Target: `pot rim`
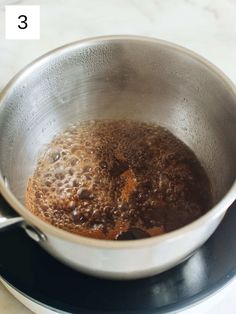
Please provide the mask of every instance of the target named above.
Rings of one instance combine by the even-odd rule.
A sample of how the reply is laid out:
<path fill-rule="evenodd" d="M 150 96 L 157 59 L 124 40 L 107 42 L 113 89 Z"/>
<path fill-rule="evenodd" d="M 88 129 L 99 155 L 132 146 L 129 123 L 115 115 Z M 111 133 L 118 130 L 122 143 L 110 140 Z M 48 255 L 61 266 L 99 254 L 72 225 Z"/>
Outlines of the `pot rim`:
<path fill-rule="evenodd" d="M 186 236 L 190 232 L 197 229 L 209 219 L 216 218 L 223 214 L 233 202 L 236 196 L 236 179 L 229 190 L 221 200 L 206 213 L 198 219 L 187 225 L 175 230 L 162 235 L 156 236 L 150 238 L 137 240 L 120 241 L 112 240 L 103 240 L 85 237 L 68 232 L 53 226 L 39 218 L 29 211 L 15 196 L 5 185 L 3 176 L 0 169 L 0 191 L 4 197 L 15 210 L 29 222 L 37 227 L 44 232 L 64 240 L 86 246 L 107 249 L 130 249 L 148 247 L 156 245 L 161 242 L 166 241 L 170 242 L 177 238 Z M 234 95 L 236 104 L 236 88 L 232 81 L 219 69 L 213 64 L 203 57 L 192 51 L 179 45 L 160 39 L 145 36 L 125 35 L 110 35 L 106 36 L 101 36 L 84 39 L 67 44 L 50 51 L 36 59 L 25 67 L 13 77 L 5 87 L 0 94 L 0 114 L 2 109 L 1 102 L 6 98 L 14 84 L 24 77 L 28 75 L 46 61 L 50 58 L 58 56 L 64 53 L 64 51 L 77 48 L 91 44 L 120 40 L 135 41 L 154 43 L 168 47 L 191 57 L 207 67 L 210 71 L 215 73 L 222 81 L 227 89 Z"/>

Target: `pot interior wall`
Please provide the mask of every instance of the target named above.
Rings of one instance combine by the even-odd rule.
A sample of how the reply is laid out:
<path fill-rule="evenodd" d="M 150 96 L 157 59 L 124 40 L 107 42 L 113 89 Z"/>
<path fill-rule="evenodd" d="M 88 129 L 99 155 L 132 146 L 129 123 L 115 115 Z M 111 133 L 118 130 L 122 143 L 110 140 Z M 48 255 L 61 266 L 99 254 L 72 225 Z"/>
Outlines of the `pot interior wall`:
<path fill-rule="evenodd" d="M 24 202 L 25 190 L 28 178 L 32 173 L 39 154 L 54 135 L 63 130 L 71 124 L 81 120 L 114 118 L 119 119 L 126 118 L 154 122 L 166 127 L 192 148 L 206 170 L 211 180 L 215 202 L 222 198 L 235 179 L 236 167 L 236 109 L 235 96 L 227 85 L 208 67 L 181 50 L 176 50 L 165 44 L 150 41 L 142 42 L 137 39 L 122 39 L 118 38 L 112 40 L 94 41 L 89 44 L 77 44 L 56 52 L 54 56 L 48 56 L 28 69 L 24 73 L 4 98 L 0 108 L 0 168 L 2 173 L 7 179 L 10 188 L 20 201 Z"/>

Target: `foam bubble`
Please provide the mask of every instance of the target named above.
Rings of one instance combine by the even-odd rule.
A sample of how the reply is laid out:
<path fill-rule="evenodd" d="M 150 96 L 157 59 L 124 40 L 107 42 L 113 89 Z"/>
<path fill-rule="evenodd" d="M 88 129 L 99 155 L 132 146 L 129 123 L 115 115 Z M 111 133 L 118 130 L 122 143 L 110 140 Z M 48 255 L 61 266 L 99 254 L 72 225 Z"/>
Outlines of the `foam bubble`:
<path fill-rule="evenodd" d="M 29 209 L 41 218 L 58 227 L 79 234 L 101 238 L 114 239 L 120 231 L 131 227 L 140 228 L 149 232 L 153 235 L 179 227 L 195 219 L 210 207 L 210 189 L 206 175 L 192 152 L 180 141 L 165 129 L 154 125 L 129 121 L 88 121 L 74 125 L 63 133 L 56 136 L 46 149 L 44 154 L 39 160 L 33 176 L 29 181 L 26 196 L 26 202 Z"/>

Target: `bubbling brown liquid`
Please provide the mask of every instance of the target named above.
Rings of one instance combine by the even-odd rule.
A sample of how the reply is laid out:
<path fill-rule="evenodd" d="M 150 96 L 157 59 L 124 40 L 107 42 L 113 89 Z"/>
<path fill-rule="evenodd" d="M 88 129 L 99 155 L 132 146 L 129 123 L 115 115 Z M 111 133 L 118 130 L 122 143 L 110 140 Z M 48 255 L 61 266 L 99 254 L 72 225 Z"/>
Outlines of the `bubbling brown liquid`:
<path fill-rule="evenodd" d="M 177 229 L 195 220 L 205 213 L 212 206 L 212 201 L 210 185 L 207 175 L 194 154 L 187 146 L 167 130 L 156 125 L 132 121 L 97 120 L 82 122 L 73 126 L 54 138 L 38 161 L 34 174 L 28 181 L 26 196 L 26 204 L 29 210 L 45 221 L 61 229 L 84 236 L 101 239 L 116 239 L 120 240 L 135 239 L 158 235 Z"/>

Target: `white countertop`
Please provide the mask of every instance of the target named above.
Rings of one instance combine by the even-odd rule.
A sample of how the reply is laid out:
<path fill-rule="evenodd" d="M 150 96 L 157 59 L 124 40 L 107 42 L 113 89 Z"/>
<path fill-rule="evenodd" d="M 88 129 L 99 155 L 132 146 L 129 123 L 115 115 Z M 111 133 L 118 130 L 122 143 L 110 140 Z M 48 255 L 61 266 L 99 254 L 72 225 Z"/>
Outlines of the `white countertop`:
<path fill-rule="evenodd" d="M 218 66 L 222 70 L 236 83 L 236 0 L 127 0 L 17 0 L 0 0 L 0 90 L 14 74 L 32 60 L 51 49 L 69 42 L 92 36 L 115 34 L 132 34 L 156 37 L 177 43 L 195 51 L 202 55 Z M 33 4 L 41 6 L 41 40 L 6 40 L 4 32 L 4 5 L 26 5 Z M 198 313 L 219 314 L 236 314 L 236 301 L 235 296 L 236 280 L 204 306 Z M 0 283 L 0 314 L 26 314 L 31 313 L 8 293 Z"/>

